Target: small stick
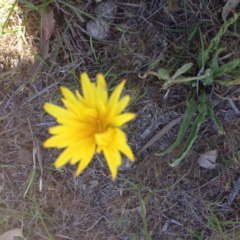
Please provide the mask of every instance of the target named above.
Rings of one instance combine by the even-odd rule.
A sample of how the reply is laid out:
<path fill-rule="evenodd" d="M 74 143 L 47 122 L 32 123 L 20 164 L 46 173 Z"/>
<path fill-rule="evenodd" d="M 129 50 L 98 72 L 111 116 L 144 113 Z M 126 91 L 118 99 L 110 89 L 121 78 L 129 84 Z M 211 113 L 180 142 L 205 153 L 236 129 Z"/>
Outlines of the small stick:
<path fill-rule="evenodd" d="M 240 112 L 234 103 L 231 99 L 228 99 L 229 104 L 230 104 L 233 109 L 235 113 L 235 114 L 239 114 Z"/>
<path fill-rule="evenodd" d="M 144 151 L 156 142 L 161 138 L 174 126 L 185 116 L 183 115 L 181 115 L 181 116 L 175 119 L 174 119 L 171 121 L 158 132 L 157 133 L 157 134 L 152 137 L 142 148 L 138 151 L 136 155 L 140 156 L 143 151 Z"/>

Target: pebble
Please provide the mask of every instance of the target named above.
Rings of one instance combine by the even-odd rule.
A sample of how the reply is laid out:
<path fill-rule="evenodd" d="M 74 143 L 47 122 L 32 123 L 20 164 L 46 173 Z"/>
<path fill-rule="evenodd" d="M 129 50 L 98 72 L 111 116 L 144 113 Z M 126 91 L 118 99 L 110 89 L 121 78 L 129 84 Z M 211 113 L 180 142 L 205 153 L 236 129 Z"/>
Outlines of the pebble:
<path fill-rule="evenodd" d="M 108 38 L 110 31 L 110 27 L 108 23 L 102 21 L 96 20 L 91 20 L 87 22 L 86 27 L 87 31 L 92 38 L 99 40 L 103 40 Z"/>
<path fill-rule="evenodd" d="M 104 1 L 97 5 L 95 9 L 95 13 L 98 18 L 104 18 L 105 20 L 112 21 L 114 18 L 116 13 L 117 7 L 117 5 L 111 0 L 106 0 L 108 1 Z"/>
<path fill-rule="evenodd" d="M 108 22 L 110 22 L 114 20 L 115 14 L 117 9 L 117 5 L 111 0 L 107 0 L 100 3 L 96 6 L 95 11 L 96 17 L 99 19 L 95 20 L 89 20 L 86 25 L 86 27 L 87 31 L 92 38 L 99 40 L 104 40 L 108 38 L 110 34 L 110 26 Z"/>

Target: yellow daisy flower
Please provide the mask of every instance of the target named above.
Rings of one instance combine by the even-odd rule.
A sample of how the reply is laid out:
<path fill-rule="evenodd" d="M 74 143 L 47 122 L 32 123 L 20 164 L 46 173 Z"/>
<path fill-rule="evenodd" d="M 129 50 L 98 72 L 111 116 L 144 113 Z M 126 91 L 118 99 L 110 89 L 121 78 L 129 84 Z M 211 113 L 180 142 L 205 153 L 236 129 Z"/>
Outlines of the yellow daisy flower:
<path fill-rule="evenodd" d="M 103 151 L 112 175 L 113 181 L 117 175 L 117 169 L 121 164 L 122 160 L 120 152 L 126 155 L 132 161 L 134 161 L 134 156 L 132 151 L 128 144 L 126 135 L 120 128 L 122 125 L 135 118 L 135 114 L 131 113 L 122 113 L 127 106 L 131 97 L 127 95 L 120 99 L 120 95 L 125 83 L 125 79 L 120 83 L 109 97 L 106 83 L 103 74 L 97 74 L 97 84 L 91 82 L 86 72 L 81 74 L 81 82 L 83 97 L 77 90 L 75 95 L 67 87 L 61 87 L 61 91 L 63 95 L 62 101 L 65 108 L 49 103 L 45 103 L 44 110 L 55 118 L 59 125 L 50 128 L 49 133 L 53 135 L 44 142 L 44 147 L 50 148 L 52 147 L 65 148 L 54 163 L 55 167 L 59 168 L 68 163 L 73 164 L 79 163 L 76 173 L 76 177 L 88 166 L 95 152 L 99 153 Z"/>

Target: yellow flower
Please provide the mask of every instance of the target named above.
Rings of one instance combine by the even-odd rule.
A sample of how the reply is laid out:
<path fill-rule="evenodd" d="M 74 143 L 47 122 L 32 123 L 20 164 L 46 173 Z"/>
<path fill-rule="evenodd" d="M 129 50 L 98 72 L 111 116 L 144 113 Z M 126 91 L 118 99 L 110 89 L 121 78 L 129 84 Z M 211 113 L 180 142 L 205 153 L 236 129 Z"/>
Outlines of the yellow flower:
<path fill-rule="evenodd" d="M 132 161 L 134 161 L 134 156 L 131 149 L 127 143 L 127 139 L 126 134 L 122 131 L 120 127 L 127 122 L 135 118 L 135 114 L 131 113 L 122 113 L 130 101 L 130 97 L 127 95 L 120 99 L 120 95 L 125 83 L 125 79 L 116 87 L 110 97 L 108 97 L 108 92 L 105 80 L 102 74 L 97 74 L 97 84 L 91 82 L 86 72 L 81 74 L 81 82 L 83 97 L 77 90 L 75 95 L 67 87 L 61 87 L 61 91 L 63 95 L 62 101 L 65 108 L 49 103 L 45 103 L 44 110 L 54 117 L 59 125 L 50 128 L 49 133 L 53 135 L 44 142 L 44 147 L 49 147 L 66 148 L 59 156 L 55 162 L 55 167 L 59 168 L 68 163 L 73 164 L 79 163 L 76 173 L 76 177 L 88 166 L 95 152 L 100 153 L 102 150 L 112 174 L 113 181 L 117 175 L 117 169 L 121 164 L 122 160 L 120 152 L 126 155 Z"/>

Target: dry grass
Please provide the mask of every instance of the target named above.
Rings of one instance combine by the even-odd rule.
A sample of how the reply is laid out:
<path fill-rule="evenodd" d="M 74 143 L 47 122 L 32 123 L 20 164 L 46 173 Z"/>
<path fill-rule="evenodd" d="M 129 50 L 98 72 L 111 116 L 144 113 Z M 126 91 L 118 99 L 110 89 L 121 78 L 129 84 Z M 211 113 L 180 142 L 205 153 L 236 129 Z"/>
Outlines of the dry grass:
<path fill-rule="evenodd" d="M 95 4 L 86 5 L 86 1 L 57 1 L 52 4 L 56 22 L 54 31 L 50 43 L 50 57 L 46 60 L 49 67 L 43 66 L 42 70 L 33 76 L 28 76 L 27 71 L 34 62 L 34 57 L 30 52 L 39 52 L 41 19 L 37 11 L 30 5 L 22 4 L 16 5 L 11 14 L 12 5 L 0 2 L 0 22 L 2 29 L 0 45 L 0 214 L 0 233 L 13 228 L 23 227 L 25 239 L 125 239 L 146 239 L 146 228 L 151 239 L 239 239 L 239 194 L 225 214 L 220 209 L 239 175 L 239 141 L 239 117 L 236 116 L 229 120 L 225 115 L 232 109 L 227 100 L 211 95 L 211 100 L 215 105 L 215 112 L 223 122 L 226 132 L 225 136 L 218 136 L 212 121 L 206 121 L 202 126 L 198 140 L 184 161 L 176 168 L 169 167 L 167 162 L 181 151 L 183 144 L 163 158 L 156 157 L 154 153 L 164 150 L 176 137 L 179 127 L 178 125 L 159 141 L 142 154 L 132 166 L 125 165 L 120 169 L 118 180 L 112 182 L 106 163 L 101 156 L 96 156 L 90 165 L 79 178 L 74 178 L 75 167 L 67 166 L 59 170 L 54 169 L 53 162 L 59 154 L 59 149 L 46 150 L 41 147 L 42 142 L 48 137 L 47 129 L 55 124 L 54 119 L 43 113 L 42 106 L 45 101 L 58 102 L 60 97 L 59 85 L 65 85 L 73 89 L 78 87 L 79 72 L 86 71 L 93 77 L 99 72 L 107 73 L 106 77 L 111 88 L 123 78 L 128 78 L 127 90 L 134 99 L 130 107 L 139 116 L 125 129 L 128 133 L 129 142 L 135 152 L 145 143 L 147 139 L 141 139 L 141 135 L 154 119 L 164 116 L 159 128 L 163 126 L 171 119 L 185 111 L 186 107 L 185 99 L 190 89 L 188 86 L 173 86 L 167 99 L 163 99 L 166 92 L 161 90 L 161 82 L 153 76 L 143 80 L 137 77 L 138 72 L 154 71 L 161 67 L 169 68 L 191 61 L 197 63 L 200 44 L 197 36 L 185 47 L 189 35 L 197 22 L 201 22 L 204 39 L 206 46 L 222 24 L 219 15 L 223 1 L 168 1 L 174 3 L 167 14 L 167 8 L 163 9 L 160 1 L 124 1 L 119 2 L 115 19 L 111 26 L 111 34 L 106 41 L 89 40 L 89 36 L 84 32 L 87 17 L 76 10 L 85 8 L 85 12 L 93 16 Z M 213 149 L 219 149 L 219 167 L 213 170 L 206 170 L 197 165 L 196 160 L 200 154 Z M 235 57 L 240 56 L 236 40 L 231 28 L 221 43 Z M 236 100 L 239 96 L 238 87 L 215 89 L 221 97 L 228 97 Z M 39 6 L 40 2 L 32 1 L 33 6 Z M 235 32 L 240 33 L 238 24 Z M 235 101 L 236 106 L 240 107 L 239 101 Z"/>

